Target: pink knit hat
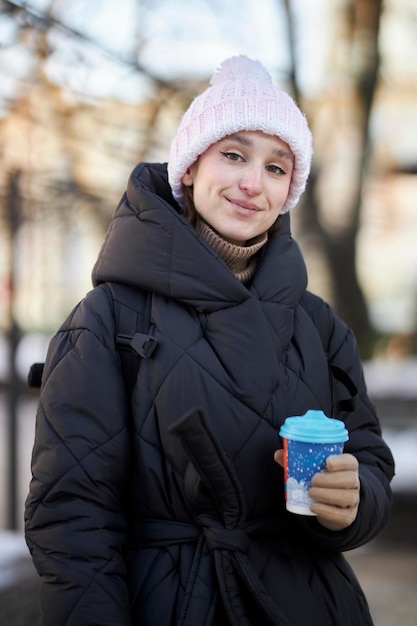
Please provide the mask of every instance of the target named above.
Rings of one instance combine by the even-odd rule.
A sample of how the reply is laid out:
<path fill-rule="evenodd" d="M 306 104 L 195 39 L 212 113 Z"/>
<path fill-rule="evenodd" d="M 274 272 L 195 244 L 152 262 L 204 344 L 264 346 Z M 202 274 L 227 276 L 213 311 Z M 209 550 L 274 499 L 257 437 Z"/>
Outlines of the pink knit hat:
<path fill-rule="evenodd" d="M 259 131 L 278 137 L 289 145 L 295 159 L 289 195 L 280 213 L 285 213 L 296 205 L 305 188 L 310 169 L 312 154 L 312 137 L 305 117 L 289 95 L 272 84 L 271 76 L 259 62 L 242 55 L 225 60 L 210 81 L 210 86 L 201 94 L 195 98 L 183 116 L 176 135 L 171 144 L 168 162 L 168 175 L 174 198 L 183 205 L 183 190 L 181 180 L 187 170 L 210 146 L 226 136 L 241 131 Z"/>

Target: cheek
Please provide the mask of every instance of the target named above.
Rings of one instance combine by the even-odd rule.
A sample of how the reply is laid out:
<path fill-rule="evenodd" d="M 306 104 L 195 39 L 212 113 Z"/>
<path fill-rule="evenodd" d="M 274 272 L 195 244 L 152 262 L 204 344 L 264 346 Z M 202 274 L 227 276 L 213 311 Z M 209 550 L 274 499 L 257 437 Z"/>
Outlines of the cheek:
<path fill-rule="evenodd" d="M 218 186 L 217 181 L 211 176 L 201 175 L 201 171 L 198 176 L 193 177 L 193 187 L 194 201 L 198 200 L 201 201 L 205 199 L 207 200 L 216 190 Z"/>
<path fill-rule="evenodd" d="M 193 185 L 192 194 L 193 201 L 195 209 L 196 209 L 197 213 L 201 214 L 201 211 L 204 211 L 204 205 L 206 204 L 208 195 L 206 189 L 201 188 L 203 187 L 198 182 L 198 180 L 195 180 Z M 205 198 L 206 202 L 203 202 Z"/>
<path fill-rule="evenodd" d="M 273 202 L 273 205 L 278 208 L 278 213 L 287 200 L 290 187 L 290 182 L 289 182 L 281 186 L 280 189 L 275 191 Z"/>

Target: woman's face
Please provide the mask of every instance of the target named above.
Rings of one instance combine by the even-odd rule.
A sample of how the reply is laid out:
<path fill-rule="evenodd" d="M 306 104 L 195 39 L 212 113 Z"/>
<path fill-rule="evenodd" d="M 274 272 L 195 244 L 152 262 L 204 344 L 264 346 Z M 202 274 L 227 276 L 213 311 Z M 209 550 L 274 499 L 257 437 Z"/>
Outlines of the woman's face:
<path fill-rule="evenodd" d="M 183 185 L 193 186 L 193 200 L 197 213 L 220 235 L 227 240 L 241 245 L 266 232 L 274 223 L 279 215 L 288 195 L 293 169 L 294 158 L 287 144 L 278 138 L 258 131 L 242 131 L 229 136 L 210 146 L 187 171 L 182 178 Z"/>

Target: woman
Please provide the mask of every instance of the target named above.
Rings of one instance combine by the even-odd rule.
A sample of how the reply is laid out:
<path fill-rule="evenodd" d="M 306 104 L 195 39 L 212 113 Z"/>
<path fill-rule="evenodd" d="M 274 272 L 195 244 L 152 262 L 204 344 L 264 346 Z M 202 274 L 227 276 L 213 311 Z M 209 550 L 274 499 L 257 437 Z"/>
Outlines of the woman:
<path fill-rule="evenodd" d="M 78 305 L 51 342 L 42 385 L 33 458 L 33 476 L 26 508 L 26 538 L 42 580 L 42 605 L 45 626 L 132 625 L 172 626 L 271 624 L 283 626 L 372 625 L 364 594 L 341 553 L 366 543 L 382 529 L 390 514 L 393 461 L 367 393 L 353 334 L 322 300 L 306 291 L 306 269 L 298 247 L 290 235 L 288 213 L 297 203 L 308 178 L 312 152 L 311 135 L 304 117 L 290 97 L 274 86 L 267 71 L 257 62 L 241 57 L 225 60 L 208 89 L 195 99 L 183 118 L 171 146 L 167 172 L 166 165 L 142 164 L 136 167 L 110 227 L 93 272 L 94 290 Z M 350 433 L 344 454 L 328 458 L 327 472 L 315 475 L 311 492 L 315 517 L 290 514 L 285 510 L 281 443 L 278 432 L 285 418 L 317 408 L 334 417 L 334 408 L 350 394 L 330 373 L 342 370 L 358 391 L 355 410 L 338 412 Z M 157 346 L 149 359 L 142 359 L 132 391 L 127 394 L 115 345 L 116 326 L 112 300 L 104 284 L 110 281 L 132 286 L 151 299 L 150 331 Z"/>

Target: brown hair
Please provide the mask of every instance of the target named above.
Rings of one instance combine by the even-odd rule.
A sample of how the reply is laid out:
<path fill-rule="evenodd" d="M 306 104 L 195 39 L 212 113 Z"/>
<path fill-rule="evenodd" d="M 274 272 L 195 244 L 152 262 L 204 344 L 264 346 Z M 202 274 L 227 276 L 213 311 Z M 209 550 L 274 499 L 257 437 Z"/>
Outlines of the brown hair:
<path fill-rule="evenodd" d="M 184 205 L 183 215 L 190 223 L 194 228 L 197 221 L 197 211 L 196 211 L 193 199 L 193 187 L 189 186 L 183 185 Z"/>

